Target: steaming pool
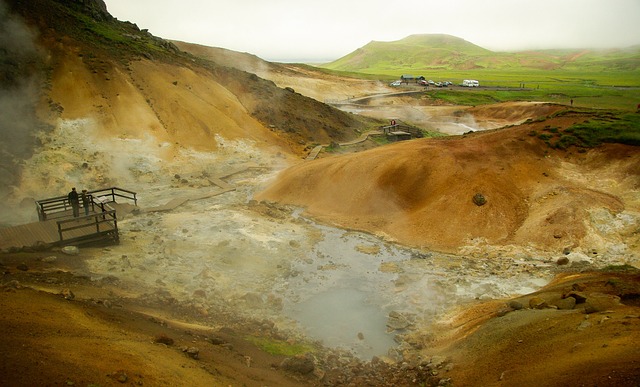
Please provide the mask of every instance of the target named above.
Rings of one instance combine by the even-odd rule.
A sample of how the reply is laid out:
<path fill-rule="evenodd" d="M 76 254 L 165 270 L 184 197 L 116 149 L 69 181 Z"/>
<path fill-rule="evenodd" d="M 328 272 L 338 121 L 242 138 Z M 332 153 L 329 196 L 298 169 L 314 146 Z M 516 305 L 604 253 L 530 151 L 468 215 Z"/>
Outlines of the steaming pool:
<path fill-rule="evenodd" d="M 345 350 L 364 360 L 377 356 L 397 357 L 396 349 L 401 341 L 397 336 L 430 323 L 453 306 L 480 298 L 497 298 L 530 292 L 547 283 L 551 276 L 528 274 L 526 269 L 537 262 L 519 261 L 509 273 L 498 260 L 467 259 L 457 256 L 417 251 L 382 240 L 372 235 L 318 224 L 297 214 L 275 219 L 263 216 L 233 203 L 246 202 L 248 192 L 240 189 L 224 196 L 188 203 L 177 211 L 166 213 L 145 213 L 121 220 L 122 244 L 102 250 L 100 258 L 89 261 L 91 272 L 100 275 L 114 275 L 150 288 L 170 292 L 174 298 L 199 308 L 220 310 L 258 320 L 267 319 L 283 329 L 296 331 L 329 347 Z"/>

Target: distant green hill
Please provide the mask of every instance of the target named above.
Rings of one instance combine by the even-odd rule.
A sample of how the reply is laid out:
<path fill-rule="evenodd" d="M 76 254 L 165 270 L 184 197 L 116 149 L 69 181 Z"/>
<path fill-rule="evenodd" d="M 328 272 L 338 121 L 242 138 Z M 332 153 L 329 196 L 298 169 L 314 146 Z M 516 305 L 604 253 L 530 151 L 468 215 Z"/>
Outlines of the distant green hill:
<path fill-rule="evenodd" d="M 532 70 L 607 71 L 640 71 L 640 45 L 625 49 L 595 50 L 547 50 L 514 52 L 494 52 L 478 46 L 463 39 L 448 35 L 421 34 L 423 35 L 412 35 L 398 41 L 386 42 L 373 41 L 336 61 L 320 66 L 332 70 L 373 74 L 390 74 L 407 73 L 417 75 L 421 72 L 449 70 L 449 71 L 490 70 L 521 71 Z"/>

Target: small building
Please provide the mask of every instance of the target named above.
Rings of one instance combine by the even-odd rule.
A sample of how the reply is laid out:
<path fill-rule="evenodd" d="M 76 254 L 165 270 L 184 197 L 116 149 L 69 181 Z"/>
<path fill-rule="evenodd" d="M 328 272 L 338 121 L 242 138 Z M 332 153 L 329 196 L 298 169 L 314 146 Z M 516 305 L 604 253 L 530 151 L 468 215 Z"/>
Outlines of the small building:
<path fill-rule="evenodd" d="M 407 83 L 405 84 L 412 83 L 419 83 L 417 82 L 421 80 L 425 80 L 425 76 L 420 76 L 416 77 L 412 75 L 405 74 L 400 77 L 402 83 Z"/>

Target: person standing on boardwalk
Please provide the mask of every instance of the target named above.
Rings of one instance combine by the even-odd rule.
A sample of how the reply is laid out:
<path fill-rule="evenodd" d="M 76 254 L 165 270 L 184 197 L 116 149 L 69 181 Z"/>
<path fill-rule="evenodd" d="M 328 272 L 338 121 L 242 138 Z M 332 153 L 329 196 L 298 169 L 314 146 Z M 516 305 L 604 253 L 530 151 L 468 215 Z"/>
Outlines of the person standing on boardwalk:
<path fill-rule="evenodd" d="M 68 196 L 68 200 L 71 206 L 72 206 L 73 214 L 74 218 L 79 216 L 79 197 L 75 187 L 74 186 L 70 192 L 69 192 Z"/>
<path fill-rule="evenodd" d="M 82 189 L 81 197 L 83 208 L 84 208 L 85 216 L 88 216 L 89 214 L 90 197 L 87 190 L 85 188 L 83 191 Z"/>

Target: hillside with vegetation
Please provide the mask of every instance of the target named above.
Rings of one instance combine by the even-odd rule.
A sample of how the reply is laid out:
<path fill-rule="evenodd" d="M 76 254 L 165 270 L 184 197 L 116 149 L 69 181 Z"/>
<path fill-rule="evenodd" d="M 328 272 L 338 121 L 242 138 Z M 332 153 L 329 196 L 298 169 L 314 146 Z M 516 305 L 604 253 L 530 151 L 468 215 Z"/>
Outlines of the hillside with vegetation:
<path fill-rule="evenodd" d="M 384 42 L 373 41 L 345 56 L 322 66 L 327 69 L 356 72 L 384 74 L 393 71 L 405 70 L 414 72 L 440 70 L 464 71 L 469 70 L 563 70 L 572 71 L 579 70 L 588 72 L 595 71 L 640 71 L 640 47 L 636 46 L 624 49 L 592 50 L 588 49 L 544 50 L 513 52 L 494 52 L 457 37 L 439 34 L 423 34 L 421 35 L 412 35 L 398 41 Z"/>
<path fill-rule="evenodd" d="M 606 50 L 582 49 L 561 49 L 512 52 L 493 52 L 454 36 L 425 34 L 411 36 L 397 41 L 387 42 L 372 42 L 333 62 L 322 65 L 321 69 L 366 77 L 376 76 L 387 81 L 398 79 L 403 74 L 421 76 L 437 81 L 452 81 L 455 86 L 461 84 L 463 79 L 475 79 L 480 81 L 481 88 L 463 93 L 456 90 L 431 90 L 426 92 L 434 97 L 458 104 L 471 105 L 511 101 L 541 101 L 566 104 L 572 101 L 578 106 L 602 109 L 618 109 L 628 111 L 635 111 L 640 100 L 640 46 Z"/>

